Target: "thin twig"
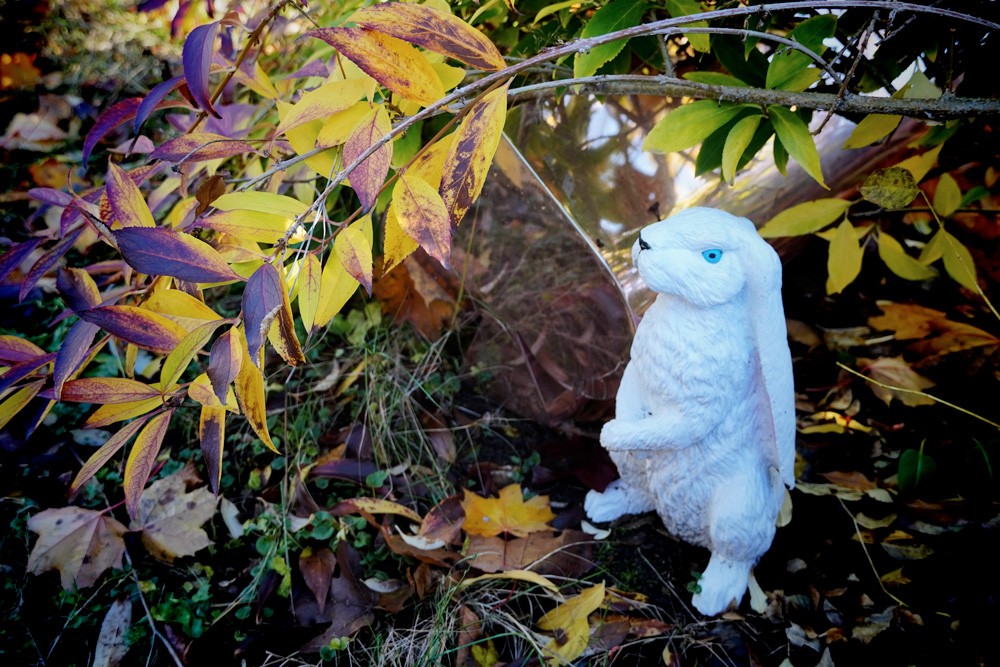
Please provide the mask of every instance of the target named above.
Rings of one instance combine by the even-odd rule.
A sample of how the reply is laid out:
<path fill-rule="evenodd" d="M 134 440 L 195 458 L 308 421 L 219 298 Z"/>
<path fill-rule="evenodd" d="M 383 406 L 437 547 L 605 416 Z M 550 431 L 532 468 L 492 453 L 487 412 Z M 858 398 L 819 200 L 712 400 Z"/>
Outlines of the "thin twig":
<path fill-rule="evenodd" d="M 883 592 L 895 601 L 901 606 L 908 606 L 907 604 L 887 590 L 880 576 L 868 550 L 863 537 L 858 523 L 854 516 L 847 507 L 842 498 L 838 496 L 838 500 L 845 511 L 850 517 L 854 526 L 859 542 L 875 576 Z"/>
<path fill-rule="evenodd" d="M 858 39 L 857 54 L 843 80 L 833 107 L 828 112 L 826 116 L 818 128 L 811 133 L 814 135 L 818 135 L 833 116 L 840 102 L 846 93 L 857 67 L 861 60 L 864 54 L 866 46 L 874 30 L 879 15 L 876 11 L 867 27 L 862 32 Z"/>
<path fill-rule="evenodd" d="M 145 612 L 149 626 L 152 632 L 162 643 L 171 657 L 176 667 L 184 667 L 184 664 L 167 638 L 158 629 L 152 616 L 151 611 L 146 601 L 141 588 L 141 584 L 127 549 L 124 555 L 136 585 L 136 591 Z"/>

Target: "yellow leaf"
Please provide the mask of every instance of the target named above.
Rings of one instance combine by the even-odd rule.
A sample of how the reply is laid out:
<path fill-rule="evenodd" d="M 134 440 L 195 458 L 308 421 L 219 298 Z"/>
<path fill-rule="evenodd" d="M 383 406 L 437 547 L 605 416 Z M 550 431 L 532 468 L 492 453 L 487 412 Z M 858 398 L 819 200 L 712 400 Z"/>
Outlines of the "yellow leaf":
<path fill-rule="evenodd" d="M 239 413 L 236 397 L 232 387 L 228 387 L 225 406 L 222 404 L 212 385 L 209 377 L 207 373 L 203 373 L 193 380 L 188 386 L 187 391 L 188 397 L 205 407 L 219 409 L 223 409 L 235 413 Z"/>
<path fill-rule="evenodd" d="M 881 232 L 878 238 L 878 250 L 880 257 L 889 269 L 898 276 L 907 280 L 925 280 L 936 276 L 937 272 L 906 253 L 901 244 L 889 234 Z"/>
<path fill-rule="evenodd" d="M 143 428 L 132 447 L 126 463 L 123 484 L 128 512 L 131 517 L 135 518 L 138 514 L 140 497 L 151 472 L 174 410 L 167 410 L 152 417 Z"/>
<path fill-rule="evenodd" d="M 360 283 L 347 272 L 335 251 L 330 253 L 321 276 L 320 295 L 314 323 L 314 327 L 323 327 L 339 312 L 355 292 Z M 351 224 L 349 228 L 353 228 L 361 230 L 370 243 L 373 236 L 373 231 L 370 214 Z"/>
<path fill-rule="evenodd" d="M 559 590 L 557 586 L 548 579 L 534 571 L 520 570 L 509 570 L 505 572 L 490 574 L 486 574 L 474 577 L 463 579 L 459 585 L 461 589 L 483 581 L 502 579 L 509 579 L 523 581 L 535 584 L 549 590 L 554 593 L 558 594 Z"/>
<path fill-rule="evenodd" d="M 156 408 L 164 405 L 164 398 L 158 397 L 128 403 L 103 405 L 90 415 L 83 428 L 98 428 L 129 419 L 145 414 Z"/>
<path fill-rule="evenodd" d="M 106 189 L 106 195 L 115 219 L 124 227 L 143 227 L 150 228 L 155 227 L 155 222 L 147 204 L 139 189 L 125 171 L 109 160 L 108 167 Z"/>
<path fill-rule="evenodd" d="M 245 241 L 275 243 L 286 234 L 291 224 L 292 219 L 283 215 L 249 210 L 233 210 L 216 213 L 198 220 L 197 226 L 212 229 L 216 231 L 231 235 Z M 227 257 L 220 246 L 220 255 L 232 262 L 235 256 Z"/>
<path fill-rule="evenodd" d="M 921 193 L 910 171 L 899 166 L 895 166 L 883 169 L 879 169 L 871 173 L 860 188 L 860 192 L 865 199 L 881 207 L 892 210 L 906 207 Z"/>
<path fill-rule="evenodd" d="M 504 123 L 506 119 L 508 82 L 504 84 L 475 103 L 460 124 L 445 159 L 439 190 L 453 224 L 457 226 L 468 209 L 479 196 L 501 138 Z M 401 210 L 396 210 L 402 227 L 406 230 Z M 426 249 L 430 250 L 418 238 L 414 237 Z"/>
<path fill-rule="evenodd" d="M 427 106 L 444 96 L 441 82 L 429 64 L 414 47 L 399 39 L 364 28 L 340 28 L 316 29 L 305 34 L 321 39 L 337 49 L 339 53 L 391 91 L 405 98 Z"/>
<path fill-rule="evenodd" d="M 862 263 L 863 251 L 854 232 L 852 224 L 845 219 L 838 227 L 830 244 L 828 262 L 828 278 L 826 288 L 828 294 L 840 293 L 845 288 L 856 278 L 860 271 Z"/>
<path fill-rule="evenodd" d="M 397 181 L 393 194 L 393 202 L 399 227 L 430 255 L 447 268 L 451 250 L 451 222 L 446 204 L 436 190 L 424 180 L 406 173 Z"/>
<path fill-rule="evenodd" d="M 153 292 L 141 307 L 164 316 L 182 327 L 185 331 L 190 332 L 208 321 L 221 320 L 221 316 L 200 300 L 182 291 L 173 289 L 161 289 Z"/>
<path fill-rule="evenodd" d="M 390 514 L 405 517 L 417 523 L 421 523 L 421 517 L 411 509 L 397 503 L 385 499 L 360 497 L 340 501 L 331 510 L 331 514 L 335 516 L 343 516 L 360 512 L 365 512 L 373 514 Z"/>
<path fill-rule="evenodd" d="M 304 124 L 287 131 L 285 137 L 297 154 L 302 155 L 308 153 L 313 150 L 317 143 L 317 138 L 324 122 L 316 120 Z M 314 171 L 323 178 L 330 178 L 335 172 L 335 164 L 336 151 L 331 149 L 305 159 L 305 163 Z M 281 120 L 291 107 L 291 105 L 280 100 L 276 101 L 279 120 Z"/>
<path fill-rule="evenodd" d="M 440 188 L 444 167 L 457 133 L 452 133 L 440 139 L 417 156 L 406 170 L 408 174 L 420 177 L 436 189 Z"/>
<path fill-rule="evenodd" d="M 165 359 L 161 371 L 160 382 L 165 392 L 174 387 L 187 367 L 197 354 L 207 343 L 217 328 L 229 320 L 219 320 L 209 322 L 191 331 Z"/>
<path fill-rule="evenodd" d="M 915 182 L 919 183 L 926 175 L 929 170 L 935 165 L 944 143 L 941 143 L 920 155 L 914 156 L 902 161 L 895 166 L 909 170 L 912 174 Z"/>
<path fill-rule="evenodd" d="M 391 202 L 386 212 L 383 248 L 383 265 L 382 270 L 383 274 L 387 273 L 404 260 L 420 246 L 403 231 L 399 224 L 395 211 L 395 205 Z"/>
<path fill-rule="evenodd" d="M 346 271 L 365 288 L 370 297 L 372 289 L 372 272 L 373 268 L 372 249 L 366 236 L 360 229 L 349 227 L 340 231 L 335 240 L 335 250 L 341 263 Z"/>
<path fill-rule="evenodd" d="M 843 149 L 852 149 L 867 146 L 876 142 L 891 133 L 901 122 L 902 116 L 896 115 L 870 114 L 861 120 L 843 146 Z"/>
<path fill-rule="evenodd" d="M 248 191 L 230 193 L 223 195 L 212 202 L 212 206 L 221 211 L 245 210 L 266 213 L 287 218 L 295 218 L 303 214 L 309 209 L 308 205 L 290 197 L 267 192 Z"/>
<path fill-rule="evenodd" d="M 280 455 L 280 451 L 276 449 L 270 437 L 266 422 L 266 402 L 262 372 L 255 364 L 251 358 L 248 350 L 245 335 L 239 335 L 244 361 L 241 366 L 240 371 L 235 381 L 235 391 L 239 404 L 251 427 L 265 445 L 275 453 Z"/>
<path fill-rule="evenodd" d="M 806 202 L 786 209 L 773 218 L 758 231 L 763 238 L 772 238 L 790 236 L 797 236 L 815 232 L 825 227 L 843 215 L 851 204 L 850 201 L 834 198 L 826 198 Z"/>
<path fill-rule="evenodd" d="M 71 495 L 75 493 L 112 457 L 132 438 L 145 423 L 148 417 L 141 417 L 123 427 L 106 441 L 84 464 L 71 485 L 70 490 Z"/>
<path fill-rule="evenodd" d="M 523 537 L 534 531 L 551 530 L 547 522 L 556 517 L 550 508 L 547 496 L 536 496 L 524 502 L 520 484 L 513 484 L 502 489 L 497 499 L 487 499 L 466 490 L 462 505 L 466 516 L 462 528 L 468 533 L 491 537 L 503 533 Z"/>
<path fill-rule="evenodd" d="M 588 616 L 598 609 L 603 602 L 605 594 L 605 587 L 603 583 L 583 591 L 544 615 L 537 625 L 540 630 L 557 632 L 557 638 L 550 641 L 544 649 L 549 664 L 569 664 L 578 658 L 587 647 L 590 637 Z"/>
<path fill-rule="evenodd" d="M 301 319 L 307 334 L 312 331 L 320 298 L 322 267 L 316 255 L 312 254 L 307 254 L 304 259 L 296 282 L 298 291 L 298 305 Z"/>
<path fill-rule="evenodd" d="M 6 399 L 0 406 L 0 431 L 4 428 L 10 420 L 40 392 L 46 380 L 38 380 L 25 386 Z"/>
<path fill-rule="evenodd" d="M 370 112 L 371 106 L 366 100 L 355 104 L 347 109 L 332 115 L 325 120 L 315 140 L 316 147 L 331 147 L 345 143 L 353 127 L 365 116 Z"/>
<path fill-rule="evenodd" d="M 480 70 L 495 71 L 505 68 L 505 62 L 497 49 L 487 37 L 461 19 L 439 9 L 413 3 L 390 3 L 364 8 L 352 14 L 349 20 L 372 30 L 401 39 L 429 50 L 455 59 Z"/>
<path fill-rule="evenodd" d="M 939 179 L 933 200 L 933 206 L 935 211 L 940 217 L 945 218 L 949 217 L 956 211 L 960 204 L 962 199 L 962 193 L 957 183 L 949 173 L 943 173 Z"/>
<path fill-rule="evenodd" d="M 274 134 L 275 138 L 288 130 L 317 119 L 322 119 L 346 110 L 355 105 L 366 94 L 366 81 L 359 79 L 347 79 L 326 84 L 316 89 L 303 94 L 299 101 L 285 114 Z"/>
<path fill-rule="evenodd" d="M 975 263 L 968 249 L 952 235 L 942 229 L 938 233 L 942 235 L 943 244 L 942 255 L 946 272 L 956 281 L 964 287 L 974 292 L 978 292 L 979 288 L 977 284 Z"/>

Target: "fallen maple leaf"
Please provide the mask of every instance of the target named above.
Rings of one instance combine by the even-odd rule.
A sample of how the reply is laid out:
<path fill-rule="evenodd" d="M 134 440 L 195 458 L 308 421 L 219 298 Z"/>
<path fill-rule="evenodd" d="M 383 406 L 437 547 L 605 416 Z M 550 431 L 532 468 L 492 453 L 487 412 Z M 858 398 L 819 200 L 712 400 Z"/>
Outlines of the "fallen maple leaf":
<path fill-rule="evenodd" d="M 581 531 L 565 530 L 557 535 L 547 532 L 537 532 L 523 538 L 508 539 L 470 535 L 468 544 L 469 564 L 476 569 L 490 573 L 510 570 L 529 569 L 541 574 L 577 578 L 595 566 L 592 559 L 593 537 Z"/>
<path fill-rule="evenodd" d="M 136 520 L 132 524 L 132 529 L 141 530 L 143 544 L 154 557 L 170 563 L 177 557 L 189 556 L 210 545 L 211 541 L 201 526 L 215 514 L 218 498 L 205 486 L 186 493 L 186 481 L 192 481 L 189 470 L 184 469 L 155 482 L 142 493 Z"/>
<path fill-rule="evenodd" d="M 550 664 L 568 664 L 580 656 L 587 647 L 590 637 L 588 617 L 602 605 L 605 594 L 605 587 L 603 583 L 584 591 L 548 612 L 536 623 L 540 630 L 554 632 L 555 636 L 543 650 Z"/>
<path fill-rule="evenodd" d="M 868 325 L 876 329 L 895 331 L 896 338 L 901 340 L 922 339 L 910 345 L 909 350 L 929 358 L 980 347 L 1000 346 L 1000 338 L 974 326 L 949 320 L 943 312 L 912 304 L 899 304 L 881 300 L 877 305 L 885 314 L 869 318 Z"/>
<path fill-rule="evenodd" d="M 888 386 L 870 385 L 871 392 L 888 406 L 894 398 L 908 406 L 931 405 L 937 402 L 933 398 L 919 394 L 912 393 L 912 391 L 922 391 L 935 385 L 933 381 L 915 372 L 900 356 L 889 358 L 869 359 L 861 358 L 857 360 L 858 364 L 865 369 L 866 374 L 874 380 Z M 897 388 L 911 391 L 898 391 L 889 387 Z"/>
<path fill-rule="evenodd" d="M 59 570 L 63 588 L 70 591 L 93 585 L 103 572 L 110 567 L 121 568 L 125 545 L 122 536 L 128 529 L 112 517 L 97 511 L 72 506 L 45 510 L 29 519 L 27 528 L 40 535 L 30 555 L 27 567 L 27 571 L 37 574 L 54 569 Z"/>
<path fill-rule="evenodd" d="M 513 484 L 502 489 L 497 499 L 487 499 L 466 490 L 463 505 L 466 517 L 462 527 L 467 533 L 489 537 L 505 533 L 522 537 L 537 531 L 552 530 L 546 523 L 556 517 L 549 507 L 548 496 L 536 496 L 525 502 L 520 485 Z"/>

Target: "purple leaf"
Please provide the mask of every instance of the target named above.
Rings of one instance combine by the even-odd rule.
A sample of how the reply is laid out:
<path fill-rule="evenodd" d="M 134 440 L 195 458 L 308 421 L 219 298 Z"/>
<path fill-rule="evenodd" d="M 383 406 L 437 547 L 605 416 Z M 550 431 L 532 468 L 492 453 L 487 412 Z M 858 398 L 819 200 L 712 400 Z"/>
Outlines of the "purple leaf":
<path fill-rule="evenodd" d="M 151 275 L 164 275 L 195 283 L 205 283 L 224 282 L 239 279 L 216 250 L 206 243 L 185 233 L 170 229 L 158 228 L 133 227 L 113 231 L 119 250 L 126 262 L 137 271 Z"/>
<path fill-rule="evenodd" d="M 98 326 L 80 319 L 71 327 L 57 353 L 53 370 L 54 394 L 56 400 L 60 397 L 62 386 L 77 370 L 82 362 L 89 356 L 91 343 L 99 330 Z"/>
<path fill-rule="evenodd" d="M 199 107 L 213 116 L 219 117 L 211 102 L 211 94 L 209 88 L 209 76 L 215 39 L 218 27 L 218 21 L 206 25 L 200 26 L 191 31 L 184 43 L 182 54 L 183 69 L 189 90 Z"/>
<path fill-rule="evenodd" d="M 4 391 L 15 384 L 18 381 L 30 375 L 35 371 L 51 361 L 56 357 L 56 353 L 49 353 L 11 366 L 0 378 L 0 392 Z"/>
<path fill-rule="evenodd" d="M 23 262 L 37 246 L 44 240 L 40 238 L 33 238 L 13 246 L 4 253 L 0 258 L 0 282 L 6 279 L 8 275 Z"/>
<path fill-rule="evenodd" d="M 142 98 L 130 98 L 117 103 L 100 115 L 95 124 L 85 138 L 83 150 L 83 164 L 86 165 L 93 149 L 100 140 L 110 131 L 134 117 L 142 101 Z"/>
<path fill-rule="evenodd" d="M 27 194 L 31 198 L 46 204 L 55 206 L 64 207 L 73 201 L 73 195 L 53 188 L 42 187 L 29 189 Z"/>
<path fill-rule="evenodd" d="M 254 148 L 246 142 L 228 139 L 224 136 L 208 133 L 193 133 L 178 137 L 165 143 L 150 154 L 149 159 L 159 159 L 171 162 L 193 162 L 225 158 L 235 155 L 250 152 L 254 152 Z"/>
<path fill-rule="evenodd" d="M 161 83 L 154 87 L 142 100 L 137 110 L 133 127 L 133 134 L 138 135 L 141 127 L 156 107 L 159 102 L 171 92 L 184 83 L 184 76 L 178 76 Z"/>
<path fill-rule="evenodd" d="M 158 9 L 166 4 L 170 0 L 144 0 L 137 5 L 136 10 L 138 12 L 149 12 Z"/>
<path fill-rule="evenodd" d="M 40 279 L 45 275 L 72 246 L 86 228 L 82 226 L 64 238 L 41 257 L 36 262 L 29 271 L 21 287 L 19 295 L 19 301 L 23 300 Z"/>
<path fill-rule="evenodd" d="M 249 277 L 243 294 L 242 305 L 249 355 L 254 364 L 259 365 L 260 352 L 272 324 L 284 302 L 280 276 L 274 266 L 266 262 Z"/>
<path fill-rule="evenodd" d="M 329 71 L 325 63 L 322 60 L 318 59 L 307 64 L 301 68 L 283 78 L 282 80 L 311 77 L 321 77 L 325 78 L 329 76 Z"/>

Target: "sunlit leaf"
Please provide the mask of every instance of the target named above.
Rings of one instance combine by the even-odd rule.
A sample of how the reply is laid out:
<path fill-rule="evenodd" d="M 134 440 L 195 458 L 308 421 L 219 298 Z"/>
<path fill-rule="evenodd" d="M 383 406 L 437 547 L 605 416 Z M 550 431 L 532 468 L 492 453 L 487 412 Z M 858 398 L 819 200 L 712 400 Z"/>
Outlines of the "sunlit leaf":
<path fill-rule="evenodd" d="M 70 495 L 74 494 L 116 454 L 144 425 L 148 418 L 144 416 L 124 426 L 107 440 L 85 463 L 70 486 Z"/>
<path fill-rule="evenodd" d="M 167 410 L 149 418 L 148 422 L 141 431 L 132 447 L 126 463 L 123 483 L 126 501 L 126 505 L 129 515 L 134 518 L 138 515 L 139 501 L 146 483 L 150 475 L 171 418 L 174 410 Z"/>
<path fill-rule="evenodd" d="M 762 118 L 759 114 L 739 120 L 728 133 L 723 151 L 722 164 L 722 172 L 723 180 L 732 183 L 734 179 L 740 159 L 753 138 Z"/>
<path fill-rule="evenodd" d="M 869 175 L 860 189 L 862 196 L 867 200 L 883 208 L 891 210 L 907 207 L 920 192 L 910 171 L 899 166 L 889 167 L 890 168 L 876 170 Z"/>
<path fill-rule="evenodd" d="M 828 294 L 839 293 L 855 280 L 861 269 L 863 254 L 863 249 L 859 244 L 850 221 L 844 220 L 836 229 L 833 239 L 830 243 L 828 262 L 828 278 L 826 288 Z"/>
<path fill-rule="evenodd" d="M 819 155 L 813 139 L 805 122 L 796 114 L 781 106 L 771 105 L 767 109 L 773 125 L 783 147 L 798 164 L 824 188 L 829 189 L 824 182 L 822 172 Z"/>
<path fill-rule="evenodd" d="M 275 243 L 285 235 L 290 227 L 291 220 L 285 216 L 246 210 L 234 210 L 216 213 L 200 219 L 196 222 L 197 226 L 211 229 L 247 240 L 256 242 Z"/>
<path fill-rule="evenodd" d="M 227 411 L 222 408 L 202 407 L 199 422 L 199 437 L 200 445 L 205 461 L 210 485 L 213 492 L 218 495 L 220 488 L 222 469 L 222 459 L 225 436 L 225 423 Z"/>
<path fill-rule="evenodd" d="M 239 414 L 238 403 L 233 388 L 229 386 L 224 387 L 223 401 L 217 396 L 207 373 L 202 373 L 187 385 L 187 396 L 205 407 L 224 409 L 235 414 Z"/>
<path fill-rule="evenodd" d="M 878 141 L 896 129 L 903 116 L 895 115 L 869 114 L 861 120 L 843 146 L 843 149 L 852 149 L 867 146 Z"/>
<path fill-rule="evenodd" d="M 228 193 L 218 198 L 213 202 L 213 206 L 221 211 L 245 210 L 266 213 L 290 219 L 295 218 L 305 213 L 309 209 L 309 205 L 291 197 L 267 192 L 247 191 Z"/>
<path fill-rule="evenodd" d="M 453 223 L 456 227 L 481 192 L 501 138 L 504 123 L 506 119 L 508 81 L 476 102 L 468 112 L 455 133 L 444 162 L 440 184 L 438 190 Z M 405 231 L 409 232 L 402 222 L 403 216 L 398 208 L 396 213 Z M 413 238 L 422 244 L 420 238 Z"/>
<path fill-rule="evenodd" d="M 451 250 L 452 223 L 445 203 L 435 189 L 420 178 L 405 174 L 397 182 L 394 190 L 393 201 L 395 213 L 400 228 L 443 266 L 448 267 Z"/>
<path fill-rule="evenodd" d="M 386 142 L 352 171 L 349 176 L 351 185 L 361 201 L 363 209 L 367 212 L 373 206 L 384 183 L 389 170 L 393 149 L 393 142 Z M 362 154 L 391 132 L 391 123 L 384 105 L 378 105 L 362 118 L 351 131 L 344 146 L 343 160 L 345 165 L 353 164 Z"/>
<path fill-rule="evenodd" d="M 72 380 L 65 383 L 61 393 L 61 400 L 66 401 L 99 404 L 115 404 L 130 403 L 161 396 L 161 392 L 147 384 L 126 378 L 100 377 Z"/>
<path fill-rule="evenodd" d="M 319 38 L 336 48 L 340 54 L 353 62 L 362 70 L 391 91 L 405 98 L 426 106 L 438 101 L 445 94 L 440 81 L 427 61 L 414 47 L 399 39 L 364 28 L 341 28 L 320 29 L 311 31 L 305 35 Z"/>
<path fill-rule="evenodd" d="M 490 537 L 504 533 L 522 537 L 537 531 L 552 530 L 548 524 L 555 516 L 550 509 L 548 496 L 536 496 L 524 502 L 520 484 L 511 484 L 500 491 L 497 499 L 487 499 L 466 490 L 463 505 L 466 516 L 462 527 L 467 533 Z"/>
<path fill-rule="evenodd" d="M 151 275 L 164 275 L 195 283 L 225 282 L 238 279 L 216 250 L 204 242 L 180 231 L 162 228 L 125 228 L 113 232 L 123 258 L 137 271 Z"/>
<path fill-rule="evenodd" d="M 109 160 L 108 165 L 106 188 L 107 197 L 115 218 L 124 227 L 155 227 L 155 222 L 143 196 L 135 184 L 121 168 Z"/>
<path fill-rule="evenodd" d="M 345 110 L 332 115 L 324 121 L 323 125 L 315 139 L 316 147 L 329 147 L 344 144 L 350 135 L 351 130 L 371 111 L 371 107 L 367 101 L 357 103 Z"/>
<path fill-rule="evenodd" d="M 850 201 L 836 198 L 829 198 L 809 201 L 786 209 L 773 218 L 758 231 L 763 238 L 772 238 L 788 236 L 797 236 L 812 233 L 822 229 L 844 215 L 851 203 Z"/>
<path fill-rule="evenodd" d="M 100 327 L 109 333 L 141 348 L 159 354 L 167 354 L 174 349 L 187 334 L 185 330 L 167 318 L 147 310 L 132 306 L 103 306 L 78 313 L 82 319 Z"/>
<path fill-rule="evenodd" d="M 297 103 L 286 113 L 276 129 L 274 136 L 278 136 L 290 129 L 311 121 L 324 118 L 345 110 L 353 106 L 365 95 L 367 84 L 363 79 L 347 79 L 326 84 L 316 89 L 303 94 Z"/>
<path fill-rule="evenodd" d="M 287 131 L 285 137 L 297 154 L 302 155 L 307 154 L 315 148 L 318 135 L 323 126 L 323 121 L 316 120 L 309 122 Z M 331 178 L 335 171 L 340 159 L 335 150 L 329 150 L 304 159 L 305 163 L 317 174 L 324 178 Z M 291 105 L 279 99 L 276 103 L 279 121 L 291 109 Z M 362 103 L 367 111 L 368 103 Z M 338 162 L 334 162 L 334 157 L 338 157 Z"/>
<path fill-rule="evenodd" d="M 391 202 L 385 214 L 385 221 L 383 247 L 383 262 L 382 273 L 386 274 L 403 261 L 418 248 L 419 244 L 403 231 L 399 224 L 395 211 L 395 205 Z"/>
<path fill-rule="evenodd" d="M 933 202 L 934 211 L 941 217 L 944 218 L 950 217 L 957 209 L 961 203 L 962 199 L 962 193 L 955 179 L 949 173 L 945 173 L 940 176 L 934 195 Z"/>
<path fill-rule="evenodd" d="M 937 272 L 908 254 L 897 240 L 885 232 L 880 232 L 878 239 L 878 249 L 880 257 L 889 269 L 898 276 L 907 280 L 925 280 L 936 276 Z"/>
<path fill-rule="evenodd" d="M 246 153 L 255 152 L 253 146 L 246 142 L 207 132 L 195 132 L 186 134 L 166 142 L 150 153 L 149 158 L 163 160 L 170 162 L 195 162 L 227 158 Z"/>
<path fill-rule="evenodd" d="M 643 150 L 659 153 L 667 153 L 686 150 L 703 141 L 710 135 L 733 119 L 745 106 L 711 100 L 700 100 L 680 107 L 672 111 L 656 124 L 647 136 L 643 144 Z"/>
<path fill-rule="evenodd" d="M 428 6 L 408 3 L 387 3 L 362 9 L 352 14 L 349 20 L 362 26 L 403 40 L 455 59 L 481 70 L 492 71 L 504 68 L 505 62 L 497 49 L 489 39 L 461 19 L 449 13 Z"/>
<path fill-rule="evenodd" d="M 142 304 L 143 308 L 159 314 L 179 325 L 184 330 L 189 332 L 209 321 L 219 320 L 223 318 L 203 302 L 185 292 L 173 289 L 157 289 Z"/>
<path fill-rule="evenodd" d="M 182 64 L 188 88 L 201 109 L 218 118 L 221 117 L 212 105 L 209 84 L 209 77 L 213 51 L 219 22 L 215 21 L 206 25 L 196 27 L 185 40 L 182 52 Z"/>
<path fill-rule="evenodd" d="M 357 289 L 359 282 L 347 272 L 339 258 L 338 254 L 334 251 L 328 257 L 321 276 L 320 299 L 315 318 L 314 327 L 324 327 L 344 306 Z M 349 227 L 359 230 L 364 234 L 369 244 L 373 243 L 374 233 L 370 214 L 352 223 Z"/>
<path fill-rule="evenodd" d="M 234 384 L 237 398 L 241 409 L 251 427 L 265 445 L 274 452 L 280 455 L 270 437 L 266 422 L 266 402 L 262 372 L 255 364 L 258 360 L 251 360 L 244 336 L 240 335 L 240 340 L 242 351 L 243 362 Z"/>
<path fill-rule="evenodd" d="M 602 35 L 639 25 L 647 7 L 645 0 L 613 0 L 596 11 L 584 27 L 580 37 L 586 38 Z M 589 77 L 596 73 L 599 68 L 616 57 L 624 48 L 628 40 L 620 39 L 591 48 L 588 52 L 577 53 L 574 60 L 574 77 Z"/>
<path fill-rule="evenodd" d="M 342 230 L 337 236 L 335 242 L 335 251 L 346 271 L 365 288 L 371 296 L 373 263 L 371 245 L 363 232 L 356 228 L 349 227 Z"/>
<path fill-rule="evenodd" d="M 297 278 L 298 298 L 298 306 L 303 326 L 308 334 L 312 331 L 320 299 L 322 268 L 321 264 L 317 256 L 310 253 L 305 256 Z"/>
<path fill-rule="evenodd" d="M 584 590 L 580 594 L 559 605 L 544 615 L 537 624 L 538 629 L 554 632 L 557 636 L 547 644 L 544 651 L 551 664 L 571 664 L 582 655 L 590 640 L 589 615 L 598 609 L 603 602 L 605 595 L 605 587 L 603 583 Z"/>

